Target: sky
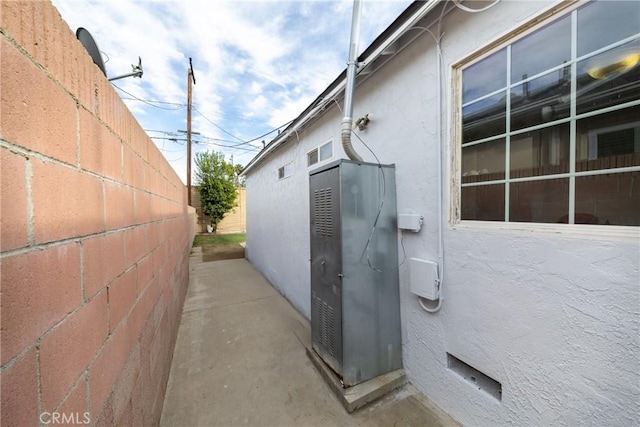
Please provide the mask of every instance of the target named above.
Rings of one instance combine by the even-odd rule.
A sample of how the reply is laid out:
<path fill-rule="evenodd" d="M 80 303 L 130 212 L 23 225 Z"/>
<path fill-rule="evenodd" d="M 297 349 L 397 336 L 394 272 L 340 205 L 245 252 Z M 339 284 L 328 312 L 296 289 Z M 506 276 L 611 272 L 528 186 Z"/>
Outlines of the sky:
<path fill-rule="evenodd" d="M 346 67 L 348 53 L 353 2 L 349 0 L 286 1 L 278 0 L 136 0 L 52 0 L 55 6 L 72 31 L 82 26 L 91 33 L 102 53 L 109 78 L 129 73 L 141 56 L 144 73 L 142 78 L 128 78 L 112 81 L 115 90 L 185 183 L 187 162 L 185 136 L 187 117 L 187 74 L 191 57 L 196 82 L 192 89 L 192 122 L 193 140 L 192 153 L 208 150 L 222 151 L 227 162 L 245 165 L 259 152 L 263 140 L 268 144 L 286 124 L 297 117 Z M 403 12 L 411 0 L 363 0 L 360 42 L 360 53 Z"/>

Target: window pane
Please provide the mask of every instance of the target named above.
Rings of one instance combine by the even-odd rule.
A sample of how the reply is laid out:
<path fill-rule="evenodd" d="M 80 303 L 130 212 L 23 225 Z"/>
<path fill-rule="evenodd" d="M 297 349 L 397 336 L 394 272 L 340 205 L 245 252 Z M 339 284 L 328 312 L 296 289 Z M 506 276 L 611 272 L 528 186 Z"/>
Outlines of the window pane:
<path fill-rule="evenodd" d="M 582 61 L 577 63 L 577 110 L 578 114 L 628 102 L 640 99 L 640 39 Z"/>
<path fill-rule="evenodd" d="M 589 3 L 578 10 L 578 46 L 577 53 L 579 57 L 628 37 L 640 31 L 640 1 L 612 1 L 596 1 Z"/>
<path fill-rule="evenodd" d="M 318 163 L 318 151 L 319 150 L 315 149 L 313 150 L 307 154 L 307 162 L 308 166 Z"/>
<path fill-rule="evenodd" d="M 511 97 L 511 130 L 517 130 L 568 117 L 570 113 L 570 77 L 568 69 L 561 69 L 514 87 Z"/>
<path fill-rule="evenodd" d="M 332 157 L 332 144 L 333 143 L 329 142 L 320 147 L 319 152 L 319 161 L 323 161 Z"/>
<path fill-rule="evenodd" d="M 505 133 L 506 129 L 506 92 L 502 92 L 493 96 L 466 106 L 462 111 L 463 116 L 462 123 L 463 127 L 462 131 L 463 137 L 463 143 L 481 139 Z"/>
<path fill-rule="evenodd" d="M 510 222 L 559 223 L 568 223 L 569 178 L 562 179 L 538 180 L 534 181 L 510 183 Z"/>
<path fill-rule="evenodd" d="M 626 173 L 608 174 L 580 177 L 576 177 L 576 213 L 575 222 L 585 224 L 589 223 L 594 224 L 636 226 L 640 226 L 640 171 Z"/>
<path fill-rule="evenodd" d="M 493 141 L 462 148 L 462 182 L 465 183 L 496 180 L 500 180 L 505 178 L 505 139 L 501 139 Z"/>
<path fill-rule="evenodd" d="M 506 86 L 507 85 L 506 48 L 499 51 L 463 70 L 463 104 L 471 101 L 477 98 L 488 94 Z"/>
<path fill-rule="evenodd" d="M 568 16 L 542 28 L 516 42 L 512 46 L 512 59 L 511 82 L 514 83 L 535 75 L 571 60 L 571 25 L 570 14 Z"/>
<path fill-rule="evenodd" d="M 278 169 L 278 178 L 280 179 L 284 178 L 285 174 L 284 169 L 284 167 L 282 167 Z"/>
<path fill-rule="evenodd" d="M 569 124 L 565 124 L 516 135 L 511 137 L 510 154 L 510 178 L 516 178 L 554 174 L 565 173 L 569 172 L 570 131 Z"/>
<path fill-rule="evenodd" d="M 505 205 L 505 184 L 496 184 L 494 185 L 486 185 L 467 187 L 462 187 L 461 192 L 461 220 L 504 221 Z"/>
<path fill-rule="evenodd" d="M 583 171 L 616 168 L 636 166 L 640 166 L 640 105 L 610 113 L 594 116 L 577 121 L 576 154 L 576 171 Z"/>

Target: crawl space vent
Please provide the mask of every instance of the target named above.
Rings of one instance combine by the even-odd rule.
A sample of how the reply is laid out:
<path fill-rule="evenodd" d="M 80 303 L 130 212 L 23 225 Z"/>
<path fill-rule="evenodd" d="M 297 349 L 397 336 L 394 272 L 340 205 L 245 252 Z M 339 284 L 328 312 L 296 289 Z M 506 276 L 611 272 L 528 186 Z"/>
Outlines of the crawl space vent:
<path fill-rule="evenodd" d="M 501 383 L 469 365 L 447 352 L 448 364 L 448 368 L 465 379 L 477 388 L 489 394 L 497 400 L 501 401 L 502 395 L 502 387 Z"/>

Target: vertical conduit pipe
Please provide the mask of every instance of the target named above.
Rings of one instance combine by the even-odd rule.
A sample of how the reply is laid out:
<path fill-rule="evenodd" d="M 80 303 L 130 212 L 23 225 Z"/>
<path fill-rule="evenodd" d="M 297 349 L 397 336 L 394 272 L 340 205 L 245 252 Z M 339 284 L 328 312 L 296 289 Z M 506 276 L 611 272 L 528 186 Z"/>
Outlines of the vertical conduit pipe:
<path fill-rule="evenodd" d="M 354 149 L 351 142 L 351 130 L 353 122 L 353 101 L 355 90 L 356 73 L 358 65 L 359 35 L 360 35 L 361 10 L 362 8 L 360 0 L 354 0 L 351 31 L 350 45 L 347 66 L 346 84 L 344 106 L 344 116 L 342 120 L 341 137 L 342 145 L 345 152 L 349 159 L 359 161 L 364 160 Z"/>

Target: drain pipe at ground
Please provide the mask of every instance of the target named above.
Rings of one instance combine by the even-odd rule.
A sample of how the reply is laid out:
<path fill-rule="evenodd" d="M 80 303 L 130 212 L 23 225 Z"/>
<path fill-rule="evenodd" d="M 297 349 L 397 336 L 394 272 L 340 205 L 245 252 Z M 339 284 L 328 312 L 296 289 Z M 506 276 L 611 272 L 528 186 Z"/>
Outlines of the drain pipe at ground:
<path fill-rule="evenodd" d="M 360 0 L 354 0 L 349 53 L 347 65 L 347 70 L 345 94 L 344 105 L 344 116 L 342 120 L 341 138 L 343 149 L 350 160 L 363 161 L 362 157 L 356 152 L 351 143 L 351 136 L 353 120 L 353 99 L 355 91 L 355 83 L 358 64 L 359 36 L 360 32 L 361 10 L 362 9 Z"/>

